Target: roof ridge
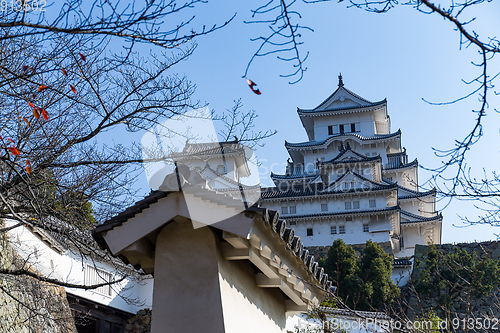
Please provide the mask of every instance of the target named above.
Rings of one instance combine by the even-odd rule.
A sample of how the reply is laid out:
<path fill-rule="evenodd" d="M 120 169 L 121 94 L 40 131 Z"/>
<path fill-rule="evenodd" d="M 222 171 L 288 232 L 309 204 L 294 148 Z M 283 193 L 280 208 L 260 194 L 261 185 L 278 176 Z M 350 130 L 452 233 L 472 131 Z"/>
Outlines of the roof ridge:
<path fill-rule="evenodd" d="M 336 160 L 341 158 L 344 155 L 349 152 L 353 153 L 362 159 L 362 161 L 371 161 L 376 160 L 381 158 L 380 153 L 376 156 L 370 157 L 368 157 L 359 153 L 352 149 L 348 143 L 347 142 L 347 147 L 340 151 L 338 155 L 331 159 L 327 161 L 319 161 L 318 164 L 337 163 L 348 163 L 352 161 L 344 161 L 336 162 Z M 341 147 L 345 147 L 343 145 L 343 143 Z M 359 159 L 358 161 L 355 162 L 359 162 Z"/>
<path fill-rule="evenodd" d="M 298 112 L 300 116 L 300 112 L 310 114 L 315 113 L 319 113 L 335 111 L 339 111 L 354 110 L 373 107 L 385 104 L 387 103 L 387 99 L 385 97 L 385 99 L 375 102 L 369 102 L 371 103 L 365 105 L 351 106 L 339 107 L 320 110 L 317 110 L 317 108 L 311 109 L 305 109 L 297 108 L 297 112 Z"/>
<path fill-rule="evenodd" d="M 429 221 L 437 219 L 442 218 L 442 215 L 438 213 L 436 216 L 430 217 L 426 217 L 420 216 L 404 210 L 402 208 L 401 210 L 401 214 L 414 218 L 421 221 L 422 222 Z M 410 221 L 406 222 L 400 222 L 403 223 L 408 223 L 419 222 L 417 221 Z"/>
<path fill-rule="evenodd" d="M 315 110 L 319 108 L 325 104 L 336 94 L 340 91 L 343 90 L 348 94 L 366 103 L 371 104 L 372 102 L 364 98 L 350 90 L 345 87 L 342 80 L 342 76 L 339 76 L 339 84 L 337 89 L 332 93 L 322 102 L 315 108 L 313 109 Z"/>
<path fill-rule="evenodd" d="M 294 215 L 290 214 L 286 215 L 286 219 L 293 219 L 300 218 L 315 217 L 328 216 L 349 215 L 358 214 L 371 213 L 375 213 L 393 211 L 400 211 L 401 209 L 399 205 L 395 205 L 397 206 L 388 207 L 380 209 L 370 210 L 362 210 L 352 209 L 347 211 L 337 212 L 328 212 L 308 214 Z"/>
<path fill-rule="evenodd" d="M 349 174 L 352 174 L 356 176 L 354 177 L 358 177 L 363 180 L 372 183 L 373 185 L 380 186 L 395 186 L 393 185 L 385 185 L 381 183 L 378 183 L 363 176 L 349 169 L 346 173 L 345 173 L 339 178 L 333 182 L 328 185 L 328 187 L 330 187 L 334 184 L 338 183 L 345 177 Z"/>

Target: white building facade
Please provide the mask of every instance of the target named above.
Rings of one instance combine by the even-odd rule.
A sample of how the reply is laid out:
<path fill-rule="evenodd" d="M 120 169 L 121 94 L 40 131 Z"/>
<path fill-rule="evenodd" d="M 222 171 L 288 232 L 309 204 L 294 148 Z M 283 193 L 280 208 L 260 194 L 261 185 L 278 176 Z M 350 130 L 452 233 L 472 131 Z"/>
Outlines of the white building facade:
<path fill-rule="evenodd" d="M 371 102 L 361 97 L 344 87 L 341 75 L 338 87 L 323 103 L 313 109 L 297 109 L 298 114 L 309 140 L 305 142 L 293 143 L 285 141 L 285 146 L 290 156 L 285 174 L 270 174 L 276 186 L 262 189 L 261 206 L 280 211 L 282 217 L 294 228 L 306 247 L 320 247 L 329 246 L 339 237 L 348 244 L 361 246 L 369 240 L 378 241 L 395 259 L 412 257 L 416 244 L 439 244 L 441 240 L 442 215 L 436 211 L 435 201 L 436 190 L 419 191 L 417 159 L 409 162 L 406 150 L 401 144 L 401 129 L 391 133 L 390 119 L 387 110 L 387 101 Z M 394 273 L 407 266 L 400 259 Z"/>

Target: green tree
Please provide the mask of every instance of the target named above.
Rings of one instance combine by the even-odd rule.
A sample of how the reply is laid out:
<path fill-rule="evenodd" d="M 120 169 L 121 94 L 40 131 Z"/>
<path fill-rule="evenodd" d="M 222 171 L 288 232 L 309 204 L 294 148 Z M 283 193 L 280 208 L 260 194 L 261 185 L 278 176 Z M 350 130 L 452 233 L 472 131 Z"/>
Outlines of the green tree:
<path fill-rule="evenodd" d="M 391 278 L 392 272 L 392 266 L 393 258 L 388 254 L 375 242 L 370 240 L 366 242 L 366 247 L 360 261 L 360 265 L 359 278 L 363 281 L 362 289 L 358 301 L 360 307 L 364 309 L 381 308 L 384 304 L 393 302 L 399 295 L 400 291 Z"/>
<path fill-rule="evenodd" d="M 359 290 L 360 284 L 358 276 L 359 270 L 358 259 L 353 248 L 345 244 L 344 240 L 336 239 L 328 251 L 326 259 L 319 263 L 324 267 L 325 271 L 333 281 L 337 288 L 338 295 L 350 306 L 354 305 L 353 296 L 355 291 Z"/>
<path fill-rule="evenodd" d="M 391 278 L 392 272 L 392 257 L 383 251 L 383 250 L 376 242 L 368 241 L 363 256 L 358 259 L 352 246 L 345 244 L 343 240 L 337 239 L 332 245 L 327 254 L 327 258 L 321 262 L 325 270 L 337 287 L 337 293 L 350 308 L 361 310 L 369 310 L 380 309 L 384 304 L 393 302 L 399 295 L 400 290 L 394 283 Z"/>
<path fill-rule="evenodd" d="M 472 305 L 475 299 L 479 299 L 486 296 L 492 292 L 493 288 L 500 284 L 500 268 L 498 262 L 486 257 L 482 257 L 473 252 L 469 252 L 456 247 L 448 253 L 438 250 L 432 245 L 424 260 L 418 265 L 422 267 L 422 272 L 414 283 L 415 291 L 421 296 L 420 299 L 427 300 L 427 303 L 422 306 L 434 311 L 439 315 L 449 318 L 452 308 L 453 302 L 459 300 L 465 300 L 468 306 Z"/>

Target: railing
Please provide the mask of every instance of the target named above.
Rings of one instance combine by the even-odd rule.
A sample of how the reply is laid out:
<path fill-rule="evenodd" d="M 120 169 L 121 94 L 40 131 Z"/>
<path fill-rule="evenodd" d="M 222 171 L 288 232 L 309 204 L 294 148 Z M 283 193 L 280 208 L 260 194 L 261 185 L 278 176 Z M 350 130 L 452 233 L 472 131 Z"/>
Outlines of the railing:
<path fill-rule="evenodd" d="M 387 154 L 387 158 L 388 162 L 386 166 L 386 168 L 396 168 L 408 163 L 408 157 L 405 150 L 403 152 L 392 154 Z"/>

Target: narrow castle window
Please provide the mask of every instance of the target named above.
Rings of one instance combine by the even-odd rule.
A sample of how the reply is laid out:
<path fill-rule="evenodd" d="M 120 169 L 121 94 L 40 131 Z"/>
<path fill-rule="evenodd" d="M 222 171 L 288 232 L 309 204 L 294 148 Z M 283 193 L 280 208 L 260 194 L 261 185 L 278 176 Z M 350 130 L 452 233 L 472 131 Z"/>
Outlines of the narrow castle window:
<path fill-rule="evenodd" d="M 330 230 L 332 235 L 335 234 L 337 234 L 337 230 L 336 226 L 331 226 Z"/>
<path fill-rule="evenodd" d="M 307 236 L 313 236 L 313 229 L 311 228 L 307 228 Z"/>

